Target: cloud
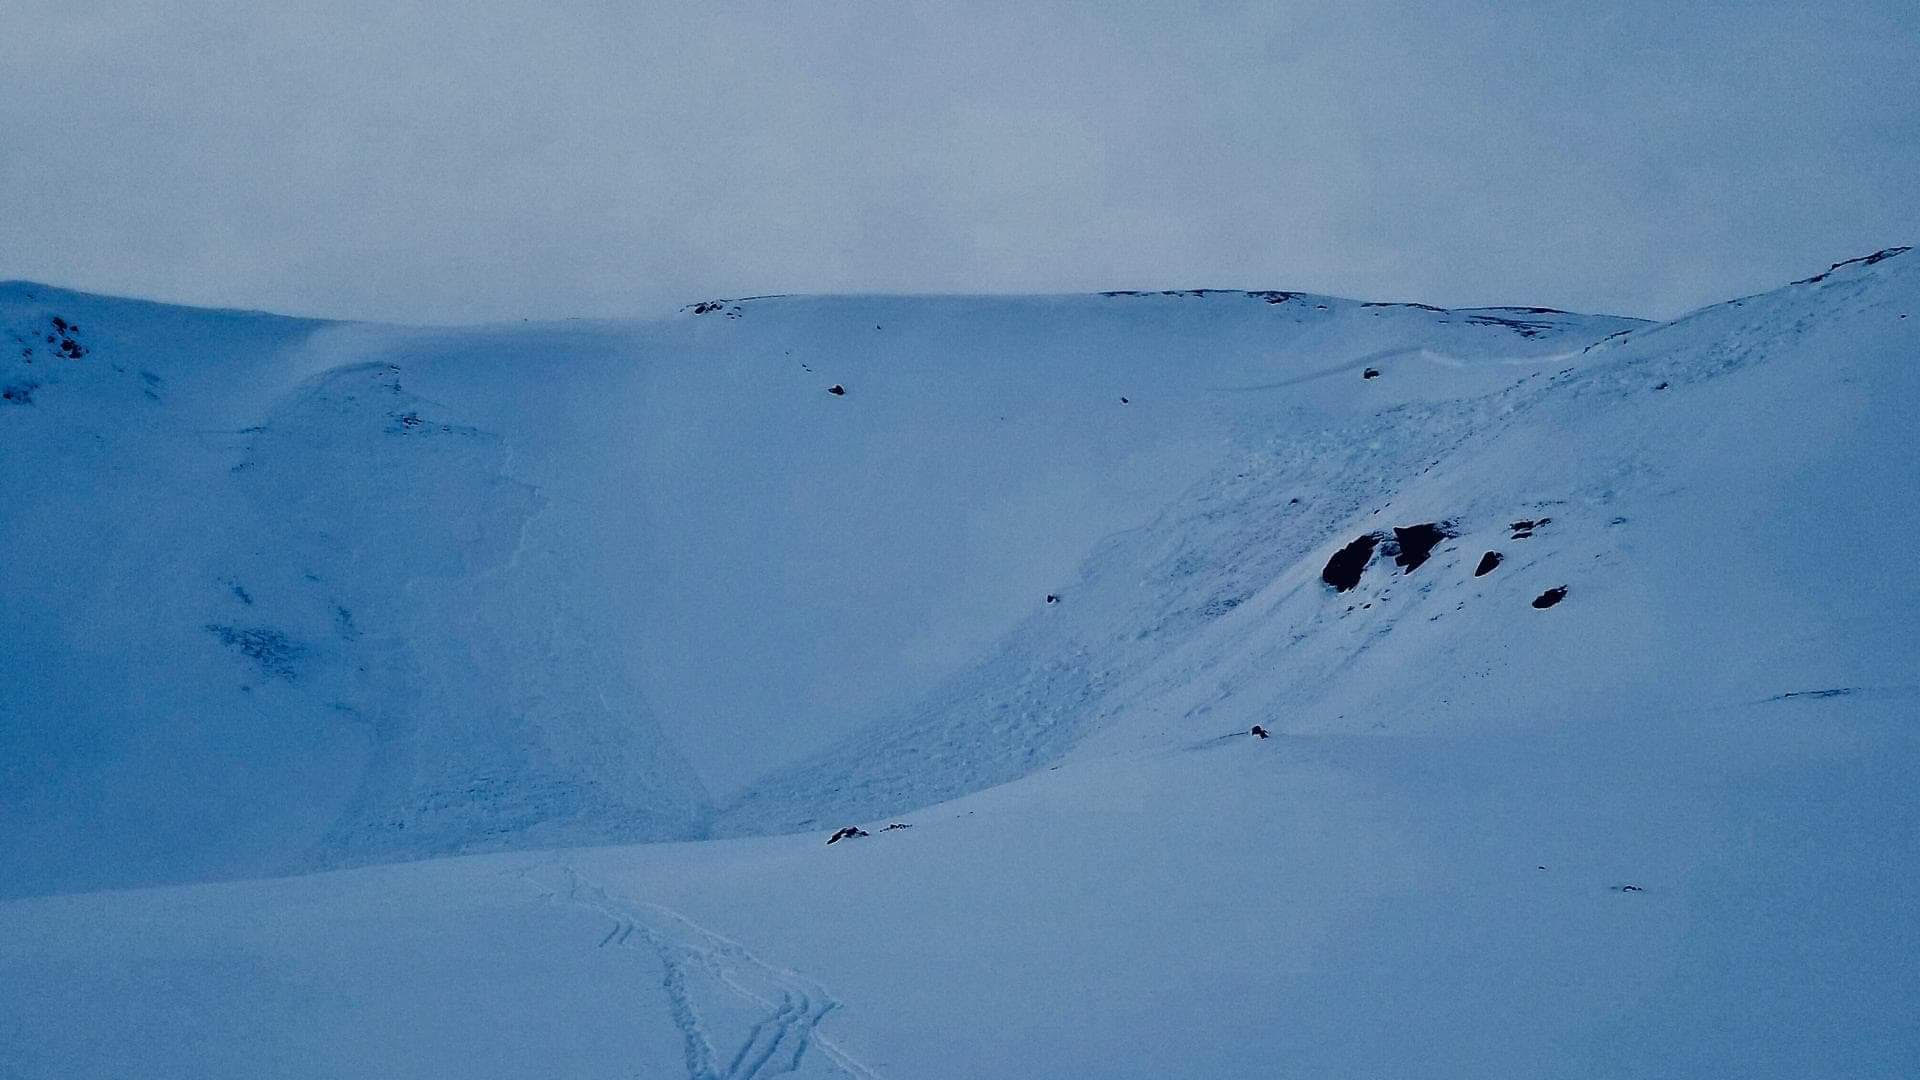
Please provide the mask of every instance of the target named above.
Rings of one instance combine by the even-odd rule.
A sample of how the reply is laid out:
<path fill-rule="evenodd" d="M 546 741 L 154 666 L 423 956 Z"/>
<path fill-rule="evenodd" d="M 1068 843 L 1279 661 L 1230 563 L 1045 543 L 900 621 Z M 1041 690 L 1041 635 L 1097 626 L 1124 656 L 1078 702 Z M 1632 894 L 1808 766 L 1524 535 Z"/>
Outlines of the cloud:
<path fill-rule="evenodd" d="M 111 3 L 16 0 L 0 59 L 0 275 L 193 302 L 414 321 L 645 313 L 694 296 L 770 291 L 1049 291 L 1204 285 L 1295 288 L 1456 304 L 1510 302 L 1659 314 L 1775 284 L 1859 251 L 1917 238 L 1920 215 L 1909 189 L 1920 159 L 1920 17 L 1911 5 L 1571 5 L 996 3 L 957 5 L 808 0 L 777 3 L 346 3 L 297 7 L 229 2 Z"/>

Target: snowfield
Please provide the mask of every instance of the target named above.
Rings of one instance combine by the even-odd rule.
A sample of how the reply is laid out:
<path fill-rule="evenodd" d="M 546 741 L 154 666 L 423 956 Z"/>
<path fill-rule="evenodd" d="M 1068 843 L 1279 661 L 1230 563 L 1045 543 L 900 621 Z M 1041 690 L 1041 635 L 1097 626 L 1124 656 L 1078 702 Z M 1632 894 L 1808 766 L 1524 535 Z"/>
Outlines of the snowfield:
<path fill-rule="evenodd" d="M 1519 308 L 1446 310 L 1290 293 L 1225 291 L 1020 298 L 773 297 L 699 303 L 668 320 L 432 330 L 181 309 L 15 283 L 0 285 L 0 978 L 0 1077 L 483 1077 L 656 1078 L 1915 1076 L 1920 1060 L 1920 576 L 1907 549 L 1920 531 L 1920 256 L 1894 249 L 1666 323 Z"/>

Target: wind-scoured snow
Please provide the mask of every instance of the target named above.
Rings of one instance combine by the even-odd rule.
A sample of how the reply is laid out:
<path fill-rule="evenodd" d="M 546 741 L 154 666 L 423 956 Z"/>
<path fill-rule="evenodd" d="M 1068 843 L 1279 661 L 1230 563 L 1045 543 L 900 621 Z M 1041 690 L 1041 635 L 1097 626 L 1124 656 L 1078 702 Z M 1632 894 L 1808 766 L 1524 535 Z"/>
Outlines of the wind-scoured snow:
<path fill-rule="evenodd" d="M 1050 298 L 763 298 L 699 303 L 672 320 L 428 331 L 164 308 L 19 284 L 0 286 L 0 377 L 23 391 L 0 402 L 0 771 L 0 967 L 0 1075 L 212 1076 L 1109 1076 L 1908 1076 L 1918 1070 L 1920 872 L 1920 582 L 1907 555 L 1920 470 L 1920 261 L 1895 249 L 1664 324 L 1518 308 L 1453 311 L 1274 292 L 1199 291 Z M 273 881 L 213 880 L 407 860 Z"/>

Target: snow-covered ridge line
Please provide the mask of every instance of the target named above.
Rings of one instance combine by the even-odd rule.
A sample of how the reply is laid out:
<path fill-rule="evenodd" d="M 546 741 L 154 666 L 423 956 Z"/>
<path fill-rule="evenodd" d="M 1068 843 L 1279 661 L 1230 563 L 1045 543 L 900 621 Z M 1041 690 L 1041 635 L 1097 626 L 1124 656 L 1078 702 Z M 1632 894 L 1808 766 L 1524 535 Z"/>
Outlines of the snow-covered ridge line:
<path fill-rule="evenodd" d="M 1318 304 L 1381 308 L 1405 308 L 1437 314 L 1501 316 L 1551 316 L 1581 319 L 1596 316 L 1547 307 L 1524 305 L 1485 305 L 1448 308 L 1414 301 L 1374 301 L 1294 290 L 1205 287 L 1201 288 L 1048 293 L 776 293 L 706 299 L 678 305 L 679 314 L 708 314 L 751 303 L 764 306 L 773 301 L 792 303 L 899 302 L 935 305 L 948 302 L 971 304 L 1054 304 L 1099 299 L 1144 298 L 1200 299 L 1238 297 L 1271 304 Z M 0 280 L 0 292 L 17 292 L 24 300 L 46 303 L 99 301 L 146 306 L 180 312 L 287 319 L 310 323 L 352 323 L 429 333 L 516 326 L 531 320 L 428 327 L 351 318 L 291 315 L 262 309 L 190 305 L 87 291 L 28 279 Z M 611 326 L 664 320 L 660 318 L 632 317 L 583 318 L 563 315 L 539 319 L 540 325 L 577 321 Z M 1870 263 L 1908 249 L 1895 248 L 1833 265 L 1832 270 L 1857 262 Z M 1624 322 L 1647 323 L 1651 320 L 1621 315 L 1605 315 Z"/>

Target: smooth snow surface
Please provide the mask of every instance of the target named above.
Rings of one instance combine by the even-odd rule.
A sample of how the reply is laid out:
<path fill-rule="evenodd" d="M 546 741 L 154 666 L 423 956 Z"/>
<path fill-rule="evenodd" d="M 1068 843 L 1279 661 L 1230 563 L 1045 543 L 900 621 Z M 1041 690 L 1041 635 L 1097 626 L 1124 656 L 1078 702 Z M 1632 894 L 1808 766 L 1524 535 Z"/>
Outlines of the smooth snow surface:
<path fill-rule="evenodd" d="M 1907 546 L 1920 532 L 1920 256 L 1893 253 L 1664 324 L 1513 309 L 1443 311 L 1294 294 L 1221 292 L 1022 299 L 771 298 L 701 305 L 665 322 L 416 330 L 166 308 L 21 284 L 0 285 L 0 881 L 0 1061 L 0 1076 L 826 1077 L 1903 1076 L 1919 1072 L 1920 587 Z M 1322 580 L 1334 553 L 1379 534 L 1351 589 Z"/>

